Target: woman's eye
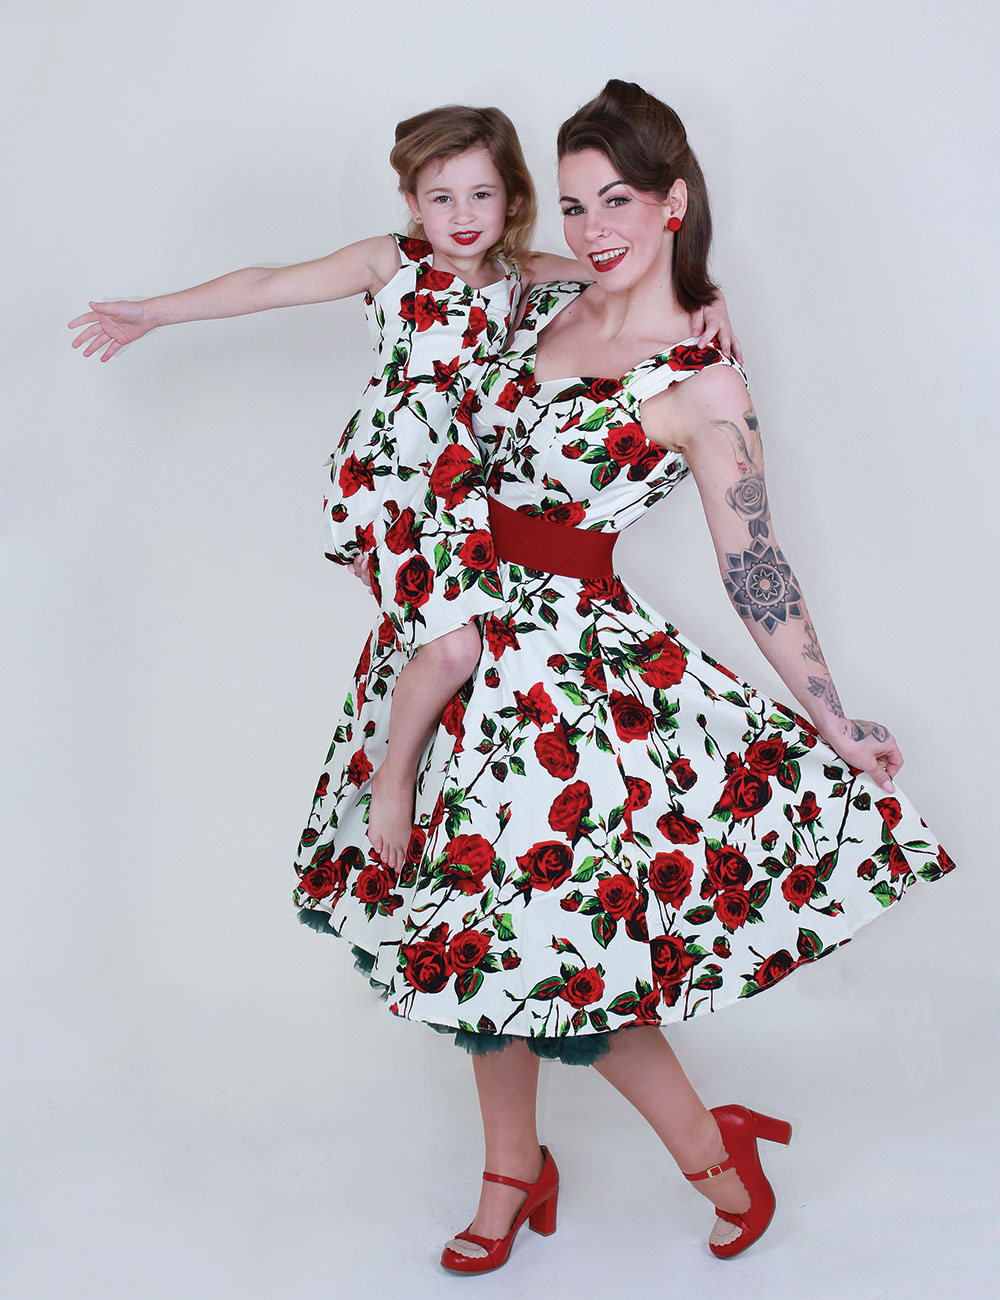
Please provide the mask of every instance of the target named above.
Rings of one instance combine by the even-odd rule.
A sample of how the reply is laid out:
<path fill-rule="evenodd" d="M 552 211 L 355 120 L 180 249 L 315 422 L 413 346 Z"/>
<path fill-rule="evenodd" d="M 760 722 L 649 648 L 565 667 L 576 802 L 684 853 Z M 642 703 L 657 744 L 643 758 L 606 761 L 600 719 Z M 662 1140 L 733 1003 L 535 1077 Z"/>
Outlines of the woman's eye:
<path fill-rule="evenodd" d="M 624 195 L 611 195 L 608 200 L 608 206 L 619 206 L 631 201 L 629 197 Z"/>
<path fill-rule="evenodd" d="M 580 205 L 573 205 L 573 206 L 563 209 L 563 217 L 578 215 L 583 212 L 584 208 Z"/>

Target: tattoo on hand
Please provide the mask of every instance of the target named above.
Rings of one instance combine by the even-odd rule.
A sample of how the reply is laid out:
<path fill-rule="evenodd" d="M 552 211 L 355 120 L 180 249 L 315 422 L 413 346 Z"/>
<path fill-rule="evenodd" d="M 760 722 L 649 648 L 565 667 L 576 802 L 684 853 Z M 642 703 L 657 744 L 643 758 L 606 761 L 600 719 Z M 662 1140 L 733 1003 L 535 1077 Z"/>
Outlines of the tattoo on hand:
<path fill-rule="evenodd" d="M 779 625 L 787 623 L 790 619 L 803 617 L 801 598 L 793 572 L 779 549 L 766 545 L 757 537 L 751 547 L 739 553 L 727 553 L 723 579 L 727 592 L 741 617 L 760 625 L 771 635 Z"/>
<path fill-rule="evenodd" d="M 889 738 L 889 731 L 885 726 L 879 723 L 867 720 L 853 719 L 850 721 L 851 739 L 859 742 L 870 736 L 880 743 L 886 742 Z"/>

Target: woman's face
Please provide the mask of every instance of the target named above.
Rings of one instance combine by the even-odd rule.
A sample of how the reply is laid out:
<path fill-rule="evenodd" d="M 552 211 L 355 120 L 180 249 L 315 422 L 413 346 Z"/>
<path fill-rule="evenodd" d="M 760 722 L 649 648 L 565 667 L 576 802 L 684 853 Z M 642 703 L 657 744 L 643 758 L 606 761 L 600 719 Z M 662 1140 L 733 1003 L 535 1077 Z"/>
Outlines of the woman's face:
<path fill-rule="evenodd" d="M 436 251 L 451 257 L 465 257 L 484 253 L 501 239 L 505 227 L 508 203 L 505 186 L 489 152 L 485 147 L 479 147 L 427 165 L 417 175 L 416 194 L 404 196 L 412 214 L 422 222 L 424 236 Z"/>
<path fill-rule="evenodd" d="M 686 204 L 686 186 L 676 181 L 666 201 L 635 189 L 620 178 L 611 159 L 595 149 L 565 156 L 559 166 L 560 194 L 566 240 L 575 257 L 591 266 L 601 287 L 615 293 L 630 289 L 648 277 L 669 273 L 673 234 L 665 226 L 671 215 L 683 217 Z"/>

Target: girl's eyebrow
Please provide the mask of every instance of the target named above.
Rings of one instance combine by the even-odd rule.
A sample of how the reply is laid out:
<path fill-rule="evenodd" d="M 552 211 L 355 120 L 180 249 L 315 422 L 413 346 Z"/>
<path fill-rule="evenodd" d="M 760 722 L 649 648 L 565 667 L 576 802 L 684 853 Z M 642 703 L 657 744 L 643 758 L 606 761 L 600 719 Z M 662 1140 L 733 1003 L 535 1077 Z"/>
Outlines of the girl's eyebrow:
<path fill-rule="evenodd" d="M 484 183 L 471 186 L 472 190 L 492 190 L 496 188 L 495 183 Z M 451 193 L 450 187 L 432 187 L 425 192 L 429 194 L 440 193 Z"/>
<path fill-rule="evenodd" d="M 602 196 L 610 189 L 617 185 L 625 184 L 624 180 L 618 179 L 608 183 L 598 191 L 598 197 Z M 580 203 L 579 199 L 571 196 L 561 195 L 559 201 L 562 202 Z"/>

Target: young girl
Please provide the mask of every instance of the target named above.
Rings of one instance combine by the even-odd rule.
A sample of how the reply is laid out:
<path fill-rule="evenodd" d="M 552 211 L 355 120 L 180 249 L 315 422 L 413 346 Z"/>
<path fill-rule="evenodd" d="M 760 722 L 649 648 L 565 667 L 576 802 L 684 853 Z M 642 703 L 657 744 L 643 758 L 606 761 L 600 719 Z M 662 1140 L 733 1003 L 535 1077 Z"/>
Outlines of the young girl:
<path fill-rule="evenodd" d="M 105 360 L 158 325 L 236 315 L 363 294 L 377 362 L 375 372 L 332 457 L 325 513 L 326 554 L 336 563 L 365 567 L 382 616 L 367 643 L 334 745 L 344 749 L 341 780 L 335 790 L 322 780 L 315 799 L 325 806 L 328 842 L 311 829 L 303 836 L 299 902 L 320 910 L 334 861 L 370 858 L 372 906 L 384 913 L 410 840 L 418 762 L 446 706 L 471 675 L 482 652 L 477 620 L 496 608 L 501 595 L 476 443 L 454 414 L 480 366 L 496 357 L 505 341 L 522 290 L 536 281 L 591 278 L 576 260 L 529 252 L 536 210 L 534 189 L 513 124 L 500 110 L 449 106 L 420 114 L 398 124 L 390 160 L 414 223 L 408 236 L 384 235 L 360 241 L 315 261 L 275 269 L 246 268 L 184 291 L 138 302 L 93 303 L 69 328 L 86 327 L 72 344 Z M 699 322 L 706 340 L 716 335 L 727 352 L 734 343 L 721 296 Z M 378 697 L 364 711 L 366 677 Z"/>

